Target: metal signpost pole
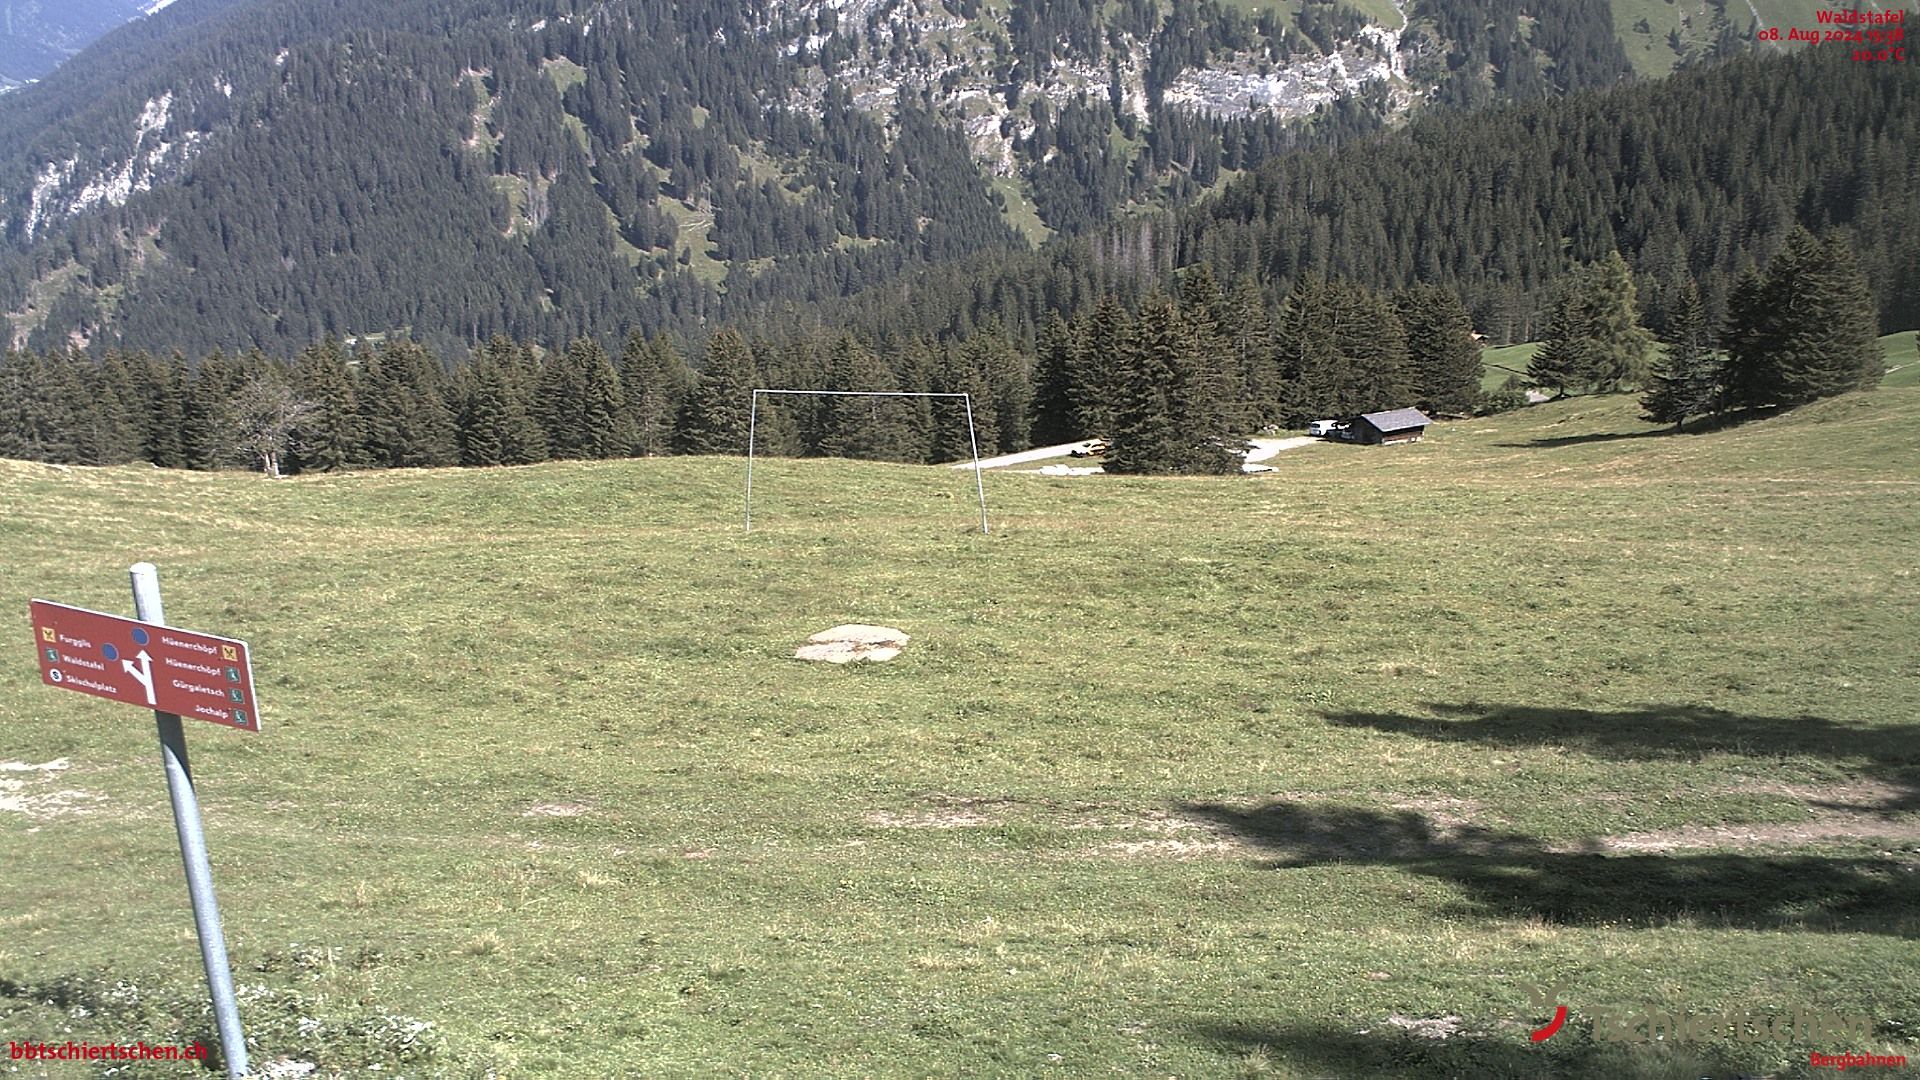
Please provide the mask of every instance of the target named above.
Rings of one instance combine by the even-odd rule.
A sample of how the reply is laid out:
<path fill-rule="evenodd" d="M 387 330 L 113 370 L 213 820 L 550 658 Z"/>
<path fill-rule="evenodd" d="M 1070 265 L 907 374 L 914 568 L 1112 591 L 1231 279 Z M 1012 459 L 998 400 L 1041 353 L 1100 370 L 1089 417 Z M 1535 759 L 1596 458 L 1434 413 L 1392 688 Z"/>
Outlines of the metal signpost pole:
<path fill-rule="evenodd" d="M 154 710 L 165 772 L 188 884 L 192 907 L 228 1077 L 243 1078 L 249 1070 L 243 1029 L 239 1017 L 196 794 L 194 790 L 180 715 Z M 142 562 L 129 568 L 137 618 L 143 622 L 164 627 L 165 621 L 155 566 Z"/>
<path fill-rule="evenodd" d="M 751 533 L 751 500 L 755 434 L 757 423 L 757 401 L 761 391 L 756 389 L 751 394 L 748 457 L 746 476 L 746 492 L 744 532 Z"/>
<path fill-rule="evenodd" d="M 981 527 L 983 535 L 988 533 L 987 511 L 984 496 L 983 476 L 980 463 L 970 394 L 963 394 L 968 421 L 970 445 L 974 459 L 974 466 L 981 518 Z"/>

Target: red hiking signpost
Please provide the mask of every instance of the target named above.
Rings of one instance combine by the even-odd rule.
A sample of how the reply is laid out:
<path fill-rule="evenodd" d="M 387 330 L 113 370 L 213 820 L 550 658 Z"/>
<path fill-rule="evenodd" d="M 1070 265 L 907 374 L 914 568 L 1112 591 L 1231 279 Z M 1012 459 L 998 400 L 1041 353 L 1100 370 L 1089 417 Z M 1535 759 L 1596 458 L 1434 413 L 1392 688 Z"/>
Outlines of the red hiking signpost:
<path fill-rule="evenodd" d="M 189 893 L 227 1073 L 232 1079 L 248 1075 L 247 1046 L 237 1007 L 195 788 L 186 748 L 182 717 L 191 717 L 254 732 L 261 729 L 247 644 L 242 641 L 166 626 L 156 567 L 144 561 L 129 568 L 137 620 L 42 600 L 29 601 L 35 649 L 45 684 L 153 710 Z"/>
<path fill-rule="evenodd" d="M 261 727 L 246 642 L 172 628 L 36 599 L 29 606 L 42 677 L 47 684 L 181 716 L 206 720 L 258 733 Z"/>

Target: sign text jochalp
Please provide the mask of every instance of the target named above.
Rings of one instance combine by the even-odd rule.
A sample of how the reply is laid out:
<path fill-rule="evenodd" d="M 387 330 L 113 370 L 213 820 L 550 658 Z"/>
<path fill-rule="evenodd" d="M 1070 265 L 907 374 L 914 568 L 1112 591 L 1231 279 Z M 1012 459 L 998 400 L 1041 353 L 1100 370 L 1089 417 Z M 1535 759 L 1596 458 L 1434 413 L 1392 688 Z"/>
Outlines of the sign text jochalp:
<path fill-rule="evenodd" d="M 48 685 L 256 732 L 261 728 L 247 646 L 243 641 L 152 624 L 42 600 L 30 602 L 34 640 L 42 677 Z"/>

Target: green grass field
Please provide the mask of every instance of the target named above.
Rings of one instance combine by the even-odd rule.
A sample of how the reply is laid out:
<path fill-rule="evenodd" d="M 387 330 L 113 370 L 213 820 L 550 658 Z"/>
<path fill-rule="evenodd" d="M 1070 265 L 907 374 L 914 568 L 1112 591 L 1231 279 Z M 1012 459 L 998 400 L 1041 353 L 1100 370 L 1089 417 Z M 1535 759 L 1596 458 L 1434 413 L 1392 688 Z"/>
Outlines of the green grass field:
<path fill-rule="evenodd" d="M 212 1041 L 151 722 L 142 712 L 40 685 L 29 646 L 28 597 L 127 612 L 126 565 L 156 561 L 175 624 L 249 639 L 267 720 L 260 736 L 188 724 L 253 1059 L 404 1076 L 1020 1076 L 1539 1077 L 1810 1076 L 1808 1053 L 1920 1052 L 1920 637 L 1920 389 L 1851 395 L 1712 434 L 1655 433 L 1629 397 L 1583 398 L 1435 428 L 1427 442 L 1395 449 L 1320 444 L 1281 454 L 1265 476 L 1203 480 L 989 476 L 994 534 L 972 532 L 971 475 L 953 470 L 822 461 L 762 461 L 753 535 L 740 533 L 741 461 L 684 459 L 294 478 L 0 464 L 0 562 L 11 596 L 0 625 L 0 841 L 0 1026 L 8 1040 Z M 1604 1008 L 1644 1015 L 1827 1010 L 1860 1018 L 1856 1036 L 1606 1042 L 1592 1024 Z M 788 658 L 809 633 L 847 620 L 896 624 L 913 640 L 893 664 L 839 669 Z M 1537 1046 L 1527 984 L 1561 984 L 1569 1028 Z"/>
<path fill-rule="evenodd" d="M 1916 331 L 1909 330 L 1882 336 L 1879 340 L 1889 371 L 1881 384 L 1886 387 L 1920 386 L 1920 348 L 1916 344 Z M 1484 372 L 1481 388 L 1489 392 L 1502 388 L 1510 376 L 1517 374 L 1523 376 L 1539 346 L 1539 341 L 1483 349 Z"/>

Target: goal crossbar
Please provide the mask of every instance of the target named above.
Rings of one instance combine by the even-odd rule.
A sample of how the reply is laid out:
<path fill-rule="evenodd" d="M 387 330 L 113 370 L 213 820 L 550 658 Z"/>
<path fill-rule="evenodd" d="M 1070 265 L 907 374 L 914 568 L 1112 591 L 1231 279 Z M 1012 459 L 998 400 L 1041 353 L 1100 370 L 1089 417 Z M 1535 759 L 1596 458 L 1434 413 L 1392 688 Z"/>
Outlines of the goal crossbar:
<path fill-rule="evenodd" d="M 980 527 L 983 535 L 988 533 L 988 522 L 983 479 L 970 393 L 959 392 L 855 391 L 754 388 L 751 392 L 749 434 L 747 455 L 744 531 L 751 532 L 751 504 L 758 403 L 760 395 L 899 397 L 932 398 L 959 398 L 965 407 L 980 516 Z"/>

